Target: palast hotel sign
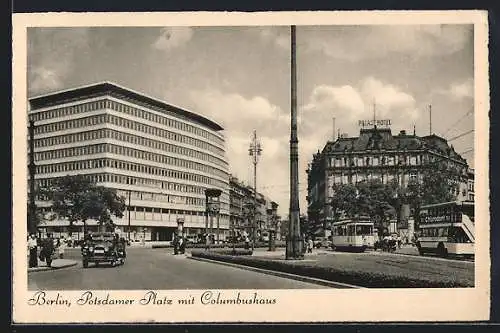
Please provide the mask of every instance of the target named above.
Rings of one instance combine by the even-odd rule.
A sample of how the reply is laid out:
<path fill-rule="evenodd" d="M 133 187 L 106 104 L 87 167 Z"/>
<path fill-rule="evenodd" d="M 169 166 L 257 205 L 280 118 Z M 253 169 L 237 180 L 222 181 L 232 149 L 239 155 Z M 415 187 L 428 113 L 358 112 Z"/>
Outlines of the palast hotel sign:
<path fill-rule="evenodd" d="M 383 119 L 377 120 L 371 119 L 373 120 L 360 120 L 358 121 L 358 125 L 361 127 L 371 127 L 376 126 L 387 127 L 391 125 L 391 120 L 389 119 Z"/>

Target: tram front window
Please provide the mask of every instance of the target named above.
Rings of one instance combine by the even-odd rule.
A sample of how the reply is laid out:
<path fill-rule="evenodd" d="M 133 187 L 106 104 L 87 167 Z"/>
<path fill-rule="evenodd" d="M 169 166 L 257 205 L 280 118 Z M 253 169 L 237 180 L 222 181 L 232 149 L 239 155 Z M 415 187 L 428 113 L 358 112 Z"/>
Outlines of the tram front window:
<path fill-rule="evenodd" d="M 372 227 L 368 225 L 357 225 L 356 228 L 356 235 L 371 235 L 373 232 Z"/>

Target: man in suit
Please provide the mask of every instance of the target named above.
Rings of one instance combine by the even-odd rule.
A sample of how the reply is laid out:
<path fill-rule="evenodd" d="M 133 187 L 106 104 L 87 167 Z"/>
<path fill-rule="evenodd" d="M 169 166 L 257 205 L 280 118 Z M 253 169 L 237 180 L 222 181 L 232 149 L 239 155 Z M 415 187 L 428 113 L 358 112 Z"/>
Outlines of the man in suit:
<path fill-rule="evenodd" d="M 29 268 L 33 268 L 38 266 L 37 250 L 38 244 L 36 236 L 34 233 L 31 233 L 28 240 L 29 258 Z"/>

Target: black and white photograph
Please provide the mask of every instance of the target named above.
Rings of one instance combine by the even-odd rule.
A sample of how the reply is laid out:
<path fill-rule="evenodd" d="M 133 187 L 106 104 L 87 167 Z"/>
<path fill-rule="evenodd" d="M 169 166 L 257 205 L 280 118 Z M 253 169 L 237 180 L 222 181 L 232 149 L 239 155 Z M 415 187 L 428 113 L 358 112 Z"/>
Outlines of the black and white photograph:
<path fill-rule="evenodd" d="M 14 204 L 13 238 L 14 314 L 23 322 L 185 322 L 406 321 L 487 319 L 489 308 L 488 90 L 487 17 L 479 11 L 446 12 L 440 16 L 414 12 L 341 13 L 247 14 L 66 14 L 14 14 L 13 50 L 14 54 L 13 164 Z"/>

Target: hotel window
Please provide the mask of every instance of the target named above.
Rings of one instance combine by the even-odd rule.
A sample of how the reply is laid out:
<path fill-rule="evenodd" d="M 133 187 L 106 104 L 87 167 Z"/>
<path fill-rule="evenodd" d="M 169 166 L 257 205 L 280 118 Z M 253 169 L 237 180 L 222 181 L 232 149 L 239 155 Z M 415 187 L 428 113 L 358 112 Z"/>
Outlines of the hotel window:
<path fill-rule="evenodd" d="M 377 157 L 373 157 L 372 162 L 373 162 L 373 166 L 378 166 L 379 162 L 379 158 Z"/>

